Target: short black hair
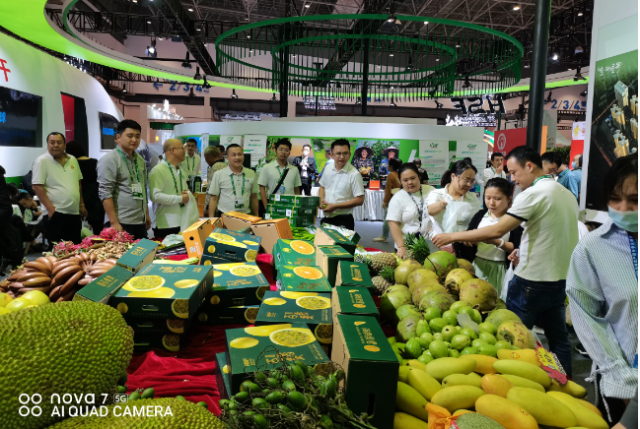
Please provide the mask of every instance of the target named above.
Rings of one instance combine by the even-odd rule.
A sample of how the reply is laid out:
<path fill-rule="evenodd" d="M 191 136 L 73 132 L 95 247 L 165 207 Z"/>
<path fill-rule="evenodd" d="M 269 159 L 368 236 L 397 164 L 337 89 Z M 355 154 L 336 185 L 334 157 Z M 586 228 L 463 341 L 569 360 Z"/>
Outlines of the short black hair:
<path fill-rule="evenodd" d="M 66 153 L 71 155 L 77 158 L 86 156 L 84 150 L 80 144 L 80 143 L 73 140 L 74 141 L 69 141 L 66 145 Z"/>
<path fill-rule="evenodd" d="M 504 155 L 500 152 L 495 152 L 491 154 L 491 161 L 494 161 L 496 157 L 504 157 Z"/>
<path fill-rule="evenodd" d="M 20 201 L 26 199 L 32 199 L 32 197 L 28 192 L 22 191 L 24 192 L 20 192 L 17 197 L 17 201 Z"/>
<path fill-rule="evenodd" d="M 304 144 L 303 146 L 303 150 L 306 146 L 307 147 L 311 150 L 312 149 L 311 145 L 307 144 Z"/>
<path fill-rule="evenodd" d="M 540 154 L 536 151 L 529 147 L 525 146 L 519 146 L 510 151 L 506 157 L 507 160 L 514 158 L 523 168 L 526 162 L 531 162 L 537 166 L 538 168 L 542 168 L 542 162 Z"/>
<path fill-rule="evenodd" d="M 348 146 L 350 151 L 350 144 L 348 140 L 344 139 L 338 139 L 331 143 L 331 151 L 333 151 L 334 147 L 337 146 Z"/>
<path fill-rule="evenodd" d="M 463 161 L 467 162 L 468 164 L 473 165 L 473 160 L 469 157 L 465 157 L 464 159 L 463 157 Z"/>
<path fill-rule="evenodd" d="M 290 150 L 292 149 L 292 145 L 289 139 L 285 138 L 282 138 L 277 141 L 274 148 L 277 151 L 279 147 L 279 146 L 283 145 L 287 146 Z"/>
<path fill-rule="evenodd" d="M 489 188 L 496 188 L 502 193 L 509 198 L 512 198 L 514 190 L 515 185 L 510 182 L 506 179 L 498 177 L 496 177 L 488 180 L 485 186 L 485 190 Z"/>
<path fill-rule="evenodd" d="M 119 122 L 116 129 L 117 129 L 117 134 L 118 134 L 122 135 L 125 131 L 127 129 L 131 129 L 136 130 L 141 132 L 141 127 L 138 122 L 132 120 L 126 119 L 120 122 Z"/>
<path fill-rule="evenodd" d="M 400 168 L 398 170 L 398 176 L 399 176 L 403 173 L 408 170 L 410 170 L 416 173 L 416 175 L 420 176 L 417 166 L 413 163 L 403 163 L 405 164 L 401 164 Z M 391 160 L 394 161 L 396 160 Z"/>
<path fill-rule="evenodd" d="M 65 136 L 61 133 L 59 132 L 55 132 L 55 131 L 48 134 L 46 140 L 48 142 L 49 137 L 53 135 L 55 136 L 59 136 L 58 135 L 62 137 L 64 143 L 66 144 L 66 140 Z"/>
<path fill-rule="evenodd" d="M 636 153 L 616 159 L 611 166 L 605 175 L 603 184 L 604 186 L 604 193 L 607 203 L 616 192 L 622 187 L 625 180 L 630 177 L 638 177 L 638 154 Z"/>
<path fill-rule="evenodd" d="M 186 142 L 187 144 L 192 142 L 196 144 L 197 147 L 197 140 L 193 139 L 194 138 L 189 138 Z"/>
<path fill-rule="evenodd" d="M 420 158 L 415 158 L 413 161 L 414 164 L 417 165 L 419 164 L 420 166 L 422 163 L 422 162 Z"/>
<path fill-rule="evenodd" d="M 401 168 L 402 164 L 403 165 L 401 160 L 397 159 L 392 159 L 390 160 L 389 161 L 389 166 L 392 166 L 396 172 L 397 171 Z"/>
<path fill-rule="evenodd" d="M 468 158 L 464 158 L 463 160 L 459 160 L 454 163 L 451 168 L 444 173 L 441 180 L 441 187 L 443 188 L 447 185 L 451 183 L 451 175 L 459 176 L 465 172 L 466 170 L 471 169 L 477 174 L 477 169 L 472 163 L 467 161 Z"/>
<path fill-rule="evenodd" d="M 227 152 L 231 149 L 234 148 L 238 147 L 236 148 L 241 148 L 241 149 L 243 148 L 239 145 L 234 143 L 235 144 L 232 144 L 228 145 L 226 150 Z"/>
<path fill-rule="evenodd" d="M 577 162 L 577 166 L 580 168 L 584 167 L 583 166 L 583 155 L 581 154 L 577 155 L 579 156 Z"/>
<path fill-rule="evenodd" d="M 560 164 L 556 153 L 552 152 L 545 152 L 545 153 L 541 155 L 541 161 L 544 162 L 555 164 L 559 167 L 563 164 L 561 162 Z"/>

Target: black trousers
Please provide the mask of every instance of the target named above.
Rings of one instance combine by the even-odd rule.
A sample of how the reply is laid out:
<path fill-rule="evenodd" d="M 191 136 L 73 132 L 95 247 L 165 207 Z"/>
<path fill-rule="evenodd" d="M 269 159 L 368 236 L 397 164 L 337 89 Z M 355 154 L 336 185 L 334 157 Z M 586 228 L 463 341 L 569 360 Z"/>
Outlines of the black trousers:
<path fill-rule="evenodd" d="M 153 229 L 155 238 L 163 238 L 169 235 L 174 234 L 179 234 L 180 230 L 180 227 L 175 227 L 171 228 L 155 228 Z"/>
<path fill-rule="evenodd" d="M 306 196 L 310 196 L 311 194 L 311 187 L 312 182 L 311 179 L 307 178 L 303 178 L 302 180 L 301 178 L 301 184 L 300 189 L 302 194 Z"/>
<path fill-rule="evenodd" d="M 50 244 L 63 241 L 70 241 L 76 244 L 80 244 L 81 240 L 82 221 L 80 214 L 76 215 L 64 214 L 56 211 L 49 219 L 48 226 L 48 239 Z"/>
<path fill-rule="evenodd" d="M 122 229 L 134 237 L 134 239 L 139 239 L 148 238 L 147 230 L 145 224 L 122 224 L 121 222 Z M 104 226 L 104 228 L 108 228 L 112 225 L 108 221 Z"/>
<path fill-rule="evenodd" d="M 627 406 L 622 399 L 605 397 L 601 396 L 598 400 L 597 408 L 601 411 L 603 417 L 611 427 L 615 426 L 621 419 L 625 411 Z M 609 413 L 611 416 L 611 420 L 609 420 L 608 414 L 604 404 L 605 400 L 609 409 Z M 598 374 L 596 377 L 596 383 L 600 385 L 601 376 Z"/>
<path fill-rule="evenodd" d="M 337 226 L 341 226 L 350 230 L 355 231 L 355 222 L 354 218 L 352 214 L 343 214 L 345 215 L 340 215 L 333 217 L 325 217 L 321 220 L 321 224 L 329 224 Z"/>

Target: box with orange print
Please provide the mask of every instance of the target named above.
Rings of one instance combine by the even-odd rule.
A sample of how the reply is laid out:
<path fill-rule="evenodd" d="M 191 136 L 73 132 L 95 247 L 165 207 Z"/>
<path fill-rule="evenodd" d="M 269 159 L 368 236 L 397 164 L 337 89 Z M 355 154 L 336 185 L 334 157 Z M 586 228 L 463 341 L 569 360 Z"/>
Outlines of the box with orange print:
<path fill-rule="evenodd" d="M 259 251 L 261 238 L 256 236 L 220 228 L 215 228 L 211 234 L 207 237 L 204 247 L 203 256 L 222 259 L 232 262 L 237 261 L 255 262 Z"/>
<path fill-rule="evenodd" d="M 303 266 L 281 265 L 278 271 L 277 279 L 279 290 L 298 292 L 331 292 L 331 286 L 320 268 L 313 266 Z"/>
<path fill-rule="evenodd" d="M 273 251 L 275 268 L 279 271 L 279 267 L 287 265 L 290 266 L 316 266 L 316 250 L 312 242 L 309 241 L 299 240 L 279 239 L 274 246 Z"/>
<path fill-rule="evenodd" d="M 212 265 L 213 279 L 213 285 L 208 291 L 203 304 L 200 309 L 209 312 L 221 311 L 228 308 L 233 307 L 260 305 L 265 292 L 269 289 L 269 284 L 267 280 L 256 263 L 248 262 L 237 262 L 233 263 L 216 264 Z"/>

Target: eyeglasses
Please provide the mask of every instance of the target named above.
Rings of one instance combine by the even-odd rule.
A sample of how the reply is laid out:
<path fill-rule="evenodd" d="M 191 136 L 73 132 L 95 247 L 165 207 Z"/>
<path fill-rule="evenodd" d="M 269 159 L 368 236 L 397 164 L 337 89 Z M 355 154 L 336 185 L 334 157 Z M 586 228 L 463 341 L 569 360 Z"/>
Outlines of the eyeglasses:
<path fill-rule="evenodd" d="M 471 179 L 460 178 L 460 176 L 456 176 L 461 183 L 471 186 L 472 186 L 477 182 L 473 179 L 469 180 Z"/>

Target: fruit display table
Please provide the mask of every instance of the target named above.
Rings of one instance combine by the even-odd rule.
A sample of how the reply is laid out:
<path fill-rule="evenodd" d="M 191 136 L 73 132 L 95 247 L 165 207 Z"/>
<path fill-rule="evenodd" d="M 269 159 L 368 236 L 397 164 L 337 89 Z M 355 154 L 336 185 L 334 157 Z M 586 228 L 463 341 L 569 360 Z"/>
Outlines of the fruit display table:
<path fill-rule="evenodd" d="M 353 213 L 354 219 L 357 221 L 369 220 L 370 221 L 384 221 L 384 210 L 382 206 L 384 195 L 384 191 L 369 190 L 365 190 L 365 201 L 362 206 L 354 208 Z M 319 196 L 319 187 L 314 187 L 311 192 L 312 196 Z M 322 210 L 318 209 L 318 217 L 320 218 L 324 217 Z"/>

